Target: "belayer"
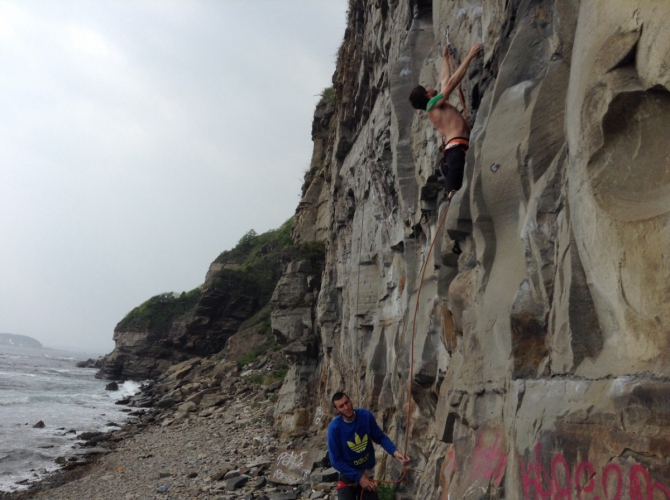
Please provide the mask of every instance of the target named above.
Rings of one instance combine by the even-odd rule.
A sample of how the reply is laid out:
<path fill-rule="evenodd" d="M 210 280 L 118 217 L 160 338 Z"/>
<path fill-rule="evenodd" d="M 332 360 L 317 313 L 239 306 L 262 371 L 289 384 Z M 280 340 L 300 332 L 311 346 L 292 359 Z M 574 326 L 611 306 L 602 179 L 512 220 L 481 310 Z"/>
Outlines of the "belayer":
<path fill-rule="evenodd" d="M 465 160 L 465 155 L 469 146 L 470 128 L 466 120 L 456 108 L 449 103 L 449 95 L 457 88 L 464 77 L 471 61 L 483 48 L 482 43 L 475 43 L 458 69 L 452 74 L 449 62 L 451 46 L 445 45 L 442 55 L 441 84 L 440 93 L 431 87 L 417 86 L 412 90 L 409 99 L 415 109 L 427 111 L 428 118 L 434 126 L 446 140 L 444 152 L 444 160 L 441 164 L 441 172 L 444 178 L 444 185 L 449 201 L 454 193 L 461 188 L 464 174 Z"/>
<path fill-rule="evenodd" d="M 381 445 L 384 449 L 404 466 L 410 461 L 409 457 L 401 453 L 379 427 L 372 413 L 364 409 L 358 408 L 354 409 L 351 400 L 344 392 L 336 392 L 331 399 L 338 416 L 328 426 L 328 450 L 331 464 L 339 473 L 339 480 L 337 486 L 338 500 L 359 500 L 361 493 L 361 489 L 364 490 L 363 500 L 377 500 L 377 485 L 373 479 L 375 460 L 375 454 L 373 442 Z"/>

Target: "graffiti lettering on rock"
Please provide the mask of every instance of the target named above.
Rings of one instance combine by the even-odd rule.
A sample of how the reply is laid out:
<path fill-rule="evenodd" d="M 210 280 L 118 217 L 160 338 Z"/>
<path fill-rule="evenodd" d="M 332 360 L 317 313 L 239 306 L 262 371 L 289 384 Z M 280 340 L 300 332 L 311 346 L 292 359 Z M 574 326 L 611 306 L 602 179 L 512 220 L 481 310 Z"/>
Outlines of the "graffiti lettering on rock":
<path fill-rule="evenodd" d="M 627 475 L 619 463 L 609 463 L 599 472 L 590 461 L 583 461 L 572 467 L 563 455 L 553 455 L 550 472 L 545 469 L 540 460 L 541 446 L 539 442 L 534 449 L 535 461 L 527 464 L 520 460 L 524 500 L 595 500 L 670 500 L 670 489 L 663 484 L 652 479 L 648 471 L 641 464 L 632 465 Z"/>
<path fill-rule="evenodd" d="M 319 425 L 323 419 L 323 408 L 320 406 L 316 408 L 315 414 L 314 425 Z"/>
<path fill-rule="evenodd" d="M 489 434 L 484 434 L 478 438 L 472 458 L 470 471 L 468 480 L 485 480 L 483 481 L 493 480 L 494 486 L 499 486 L 504 475 L 505 468 L 507 461 L 507 454 L 499 449 L 500 434 L 496 434 L 494 438 Z"/>
<path fill-rule="evenodd" d="M 308 450 L 295 450 L 279 449 L 269 475 L 272 481 L 291 485 L 301 483 L 311 473 L 313 464 L 316 460 L 318 453 Z"/>
<path fill-rule="evenodd" d="M 293 451 L 284 451 L 278 455 L 276 464 L 284 467 L 291 468 L 299 469 L 303 466 L 304 458 L 306 452 L 304 451 L 297 453 Z"/>

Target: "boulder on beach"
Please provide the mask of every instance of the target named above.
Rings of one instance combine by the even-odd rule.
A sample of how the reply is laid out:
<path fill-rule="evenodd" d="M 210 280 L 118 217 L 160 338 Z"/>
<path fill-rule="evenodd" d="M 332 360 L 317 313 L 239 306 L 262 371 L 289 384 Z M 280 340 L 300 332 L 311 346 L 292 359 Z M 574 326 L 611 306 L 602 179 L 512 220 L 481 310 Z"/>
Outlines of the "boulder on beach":
<path fill-rule="evenodd" d="M 76 363 L 76 366 L 80 368 L 101 368 L 103 360 L 103 359 L 102 355 L 96 359 L 89 358 L 88 360 Z"/>
<path fill-rule="evenodd" d="M 92 439 L 100 436 L 104 434 L 101 432 L 83 432 L 77 436 L 77 439 L 88 441 Z"/>
<path fill-rule="evenodd" d="M 105 390 L 108 391 L 118 391 L 119 389 L 118 383 L 113 381 L 106 385 Z"/>

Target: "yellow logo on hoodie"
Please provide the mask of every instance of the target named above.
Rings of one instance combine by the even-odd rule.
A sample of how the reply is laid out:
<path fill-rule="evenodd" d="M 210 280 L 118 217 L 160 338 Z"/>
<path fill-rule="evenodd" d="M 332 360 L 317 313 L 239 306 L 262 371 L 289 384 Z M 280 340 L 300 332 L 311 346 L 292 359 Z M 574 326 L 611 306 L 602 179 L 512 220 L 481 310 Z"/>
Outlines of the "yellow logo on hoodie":
<path fill-rule="evenodd" d="M 347 441 L 348 446 L 356 453 L 361 453 L 367 448 L 368 442 L 368 436 L 364 435 L 363 439 L 360 438 L 358 434 L 355 434 L 355 442 Z"/>

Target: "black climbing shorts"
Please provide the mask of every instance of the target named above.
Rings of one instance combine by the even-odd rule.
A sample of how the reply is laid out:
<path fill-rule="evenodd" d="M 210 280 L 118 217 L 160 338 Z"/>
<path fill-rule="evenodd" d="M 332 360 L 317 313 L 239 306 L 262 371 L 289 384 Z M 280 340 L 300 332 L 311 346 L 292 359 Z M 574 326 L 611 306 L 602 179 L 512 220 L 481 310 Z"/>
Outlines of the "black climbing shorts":
<path fill-rule="evenodd" d="M 458 191 L 461 187 L 463 182 L 466 152 L 468 148 L 465 144 L 459 144 L 445 150 L 443 161 L 440 164 L 440 170 L 443 177 L 443 182 L 447 195 L 453 191 Z"/>
<path fill-rule="evenodd" d="M 339 474 L 339 477 L 337 493 L 337 500 L 360 500 L 362 487 L 358 483 L 349 479 L 341 474 Z M 363 495 L 363 500 L 379 500 L 377 492 L 366 490 Z M 340 487 L 345 484 L 350 485 L 345 487 Z"/>

